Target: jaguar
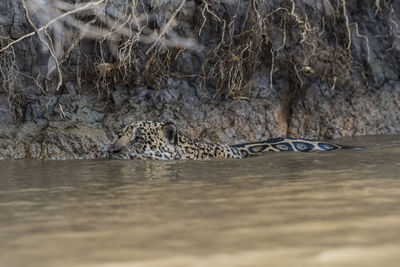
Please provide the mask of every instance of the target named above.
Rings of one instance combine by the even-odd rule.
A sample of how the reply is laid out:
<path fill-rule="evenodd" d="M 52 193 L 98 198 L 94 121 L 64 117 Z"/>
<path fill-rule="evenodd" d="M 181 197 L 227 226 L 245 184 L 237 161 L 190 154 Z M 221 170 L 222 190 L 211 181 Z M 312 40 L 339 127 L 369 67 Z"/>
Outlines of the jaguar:
<path fill-rule="evenodd" d="M 291 151 L 307 152 L 314 151 L 327 151 L 338 150 L 349 147 L 340 145 L 327 143 L 308 139 L 284 138 L 274 138 L 259 142 L 243 143 L 234 145 L 220 144 L 215 144 L 193 140 L 185 136 L 178 132 L 177 127 L 173 122 L 162 123 L 150 121 L 141 121 L 130 124 L 123 129 L 117 141 L 110 147 L 108 151 L 110 158 L 117 159 L 152 159 L 169 160 L 190 159 L 194 160 L 220 158 L 245 158 L 259 154 L 265 151 L 272 151 L 276 152 Z"/>

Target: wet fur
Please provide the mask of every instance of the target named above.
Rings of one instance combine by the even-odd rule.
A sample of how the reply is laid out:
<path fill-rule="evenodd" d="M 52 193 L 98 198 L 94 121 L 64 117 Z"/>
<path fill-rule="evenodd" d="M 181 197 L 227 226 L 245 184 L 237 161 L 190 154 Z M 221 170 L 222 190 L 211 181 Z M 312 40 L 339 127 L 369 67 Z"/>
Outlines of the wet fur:
<path fill-rule="evenodd" d="M 186 137 L 178 132 L 174 123 L 162 123 L 147 121 L 141 121 L 130 125 L 124 128 L 120 137 L 114 145 L 109 150 L 110 157 L 118 159 L 156 159 L 167 160 L 190 159 L 196 160 L 201 159 L 224 158 L 245 158 L 266 151 L 273 151 L 277 152 L 286 151 L 300 151 L 300 152 L 337 150 L 342 148 L 341 146 L 322 142 L 304 139 L 284 138 L 278 138 L 270 139 L 265 141 L 239 144 L 230 146 L 225 144 L 213 144 L 196 141 Z"/>

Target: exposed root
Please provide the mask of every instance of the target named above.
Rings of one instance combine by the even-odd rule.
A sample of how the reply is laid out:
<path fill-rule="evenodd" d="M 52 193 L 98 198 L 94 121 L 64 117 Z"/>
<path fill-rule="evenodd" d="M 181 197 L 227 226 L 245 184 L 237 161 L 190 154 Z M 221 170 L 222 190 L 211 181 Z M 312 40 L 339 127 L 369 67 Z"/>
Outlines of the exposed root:
<path fill-rule="evenodd" d="M 0 37 L 0 57 L 1 91 L 8 93 L 13 104 L 24 104 L 23 90 L 19 83 L 21 75 L 16 64 L 15 45 L 29 38 L 36 36 L 48 54 L 48 68 L 46 73 L 21 74 L 34 81 L 44 94 L 53 94 L 63 89 L 63 83 L 74 78 L 78 94 L 95 87 L 99 94 L 109 95 L 115 84 L 126 84 L 130 86 L 145 86 L 156 89 L 162 87 L 169 78 L 189 77 L 191 81 L 204 88 L 214 88 L 219 95 L 236 99 L 245 99 L 253 88 L 254 75 L 261 71 L 269 70 L 269 86 L 273 88 L 279 71 L 285 70 L 294 90 L 306 89 L 308 82 L 312 79 L 319 79 L 329 84 L 333 90 L 351 85 L 352 73 L 356 72 L 358 63 L 353 60 L 352 55 L 355 38 L 362 38 L 369 58 L 371 50 L 370 43 L 371 38 L 359 22 L 354 21 L 346 0 L 324 0 L 318 5 L 311 1 L 285 0 L 274 3 L 263 0 L 190 1 L 154 0 L 125 0 L 124 7 L 107 0 L 83 1 L 56 0 L 44 6 L 41 0 L 22 1 L 27 21 L 34 30 L 14 40 L 6 36 Z M 399 23 L 395 21 L 394 10 L 389 0 L 375 0 L 371 7 L 377 16 L 385 12 L 390 30 L 387 35 L 394 40 L 391 50 L 400 39 Z M 202 61 L 198 66 L 194 66 L 190 73 L 178 64 L 188 55 Z M 77 72 L 66 76 L 65 71 L 71 58 Z M 52 83 L 51 74 L 56 71 L 57 83 Z"/>
<path fill-rule="evenodd" d="M 179 11 L 181 10 L 186 1 L 187 0 L 182 0 L 181 3 L 178 8 L 177 8 L 169 19 L 169 21 L 164 25 L 162 30 L 161 32 L 150 47 L 146 52 L 146 54 L 149 54 L 153 49 L 160 41 L 166 33 L 170 28 L 171 24 L 174 20 Z"/>
<path fill-rule="evenodd" d="M 15 44 L 29 37 L 33 36 L 38 32 L 44 31 L 44 30 L 48 29 L 51 25 L 64 18 L 73 14 L 93 7 L 94 6 L 104 3 L 107 0 L 101 0 L 97 2 L 90 2 L 85 5 L 84 5 L 79 8 L 66 12 L 59 16 L 51 20 L 45 25 L 41 27 L 35 31 L 28 34 L 22 36 L 16 40 L 11 42 L 4 47 L 0 49 L 0 53 L 4 51 Z"/>
<path fill-rule="evenodd" d="M 345 22 L 348 38 L 348 43 L 346 49 L 348 51 L 350 51 L 351 45 L 351 32 L 349 19 L 347 15 L 346 2 L 345 0 L 341 0 L 342 7 L 343 13 L 343 17 L 345 18 Z"/>
<path fill-rule="evenodd" d="M 58 75 L 58 82 L 55 91 L 58 91 L 62 84 L 63 79 L 62 78 L 62 74 L 57 56 L 55 54 L 54 46 L 51 38 L 48 33 L 46 28 L 45 27 L 44 31 L 49 41 L 47 42 L 40 34 L 37 28 L 33 22 L 32 21 L 30 17 L 29 11 L 26 5 L 25 0 L 21 0 L 25 13 L 26 18 L 29 23 L 34 30 L 41 43 L 47 48 L 50 53 L 52 58 L 54 59 L 55 65 L 57 69 Z M 48 79 L 49 75 L 47 75 Z"/>
<path fill-rule="evenodd" d="M 8 94 L 8 99 L 11 108 L 15 106 L 17 107 L 25 104 L 25 99 L 23 90 L 20 84 L 19 76 L 20 72 L 16 63 L 16 58 L 14 49 L 12 47 L 6 52 L 0 55 L 0 82 L 1 80 L 0 87 L 0 92 L 4 92 Z"/>

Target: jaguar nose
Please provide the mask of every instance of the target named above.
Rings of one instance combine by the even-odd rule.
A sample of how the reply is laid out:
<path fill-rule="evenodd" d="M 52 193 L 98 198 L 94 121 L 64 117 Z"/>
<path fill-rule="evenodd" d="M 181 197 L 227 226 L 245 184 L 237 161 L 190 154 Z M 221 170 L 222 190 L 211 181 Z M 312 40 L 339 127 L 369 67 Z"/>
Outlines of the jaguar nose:
<path fill-rule="evenodd" d="M 122 146 L 117 144 L 112 145 L 108 150 L 108 153 L 110 157 L 113 155 L 118 153 L 122 151 Z"/>

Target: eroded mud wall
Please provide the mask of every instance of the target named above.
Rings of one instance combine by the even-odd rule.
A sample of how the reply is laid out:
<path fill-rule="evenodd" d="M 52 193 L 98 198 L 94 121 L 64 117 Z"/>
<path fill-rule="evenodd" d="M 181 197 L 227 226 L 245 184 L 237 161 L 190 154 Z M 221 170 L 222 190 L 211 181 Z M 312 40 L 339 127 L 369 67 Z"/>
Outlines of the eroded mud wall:
<path fill-rule="evenodd" d="M 138 120 L 174 121 L 188 136 L 214 142 L 231 143 L 256 140 L 277 136 L 288 136 L 315 138 L 328 138 L 353 135 L 398 133 L 400 129 L 400 3 L 396 1 L 136 1 L 49 1 L 17 1 L 5 0 L 0 2 L 0 85 L 0 158 L 26 157 L 57 158 L 92 158 L 105 156 L 105 151 L 123 125 Z M 69 11 L 71 15 L 58 19 Z"/>

